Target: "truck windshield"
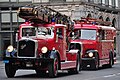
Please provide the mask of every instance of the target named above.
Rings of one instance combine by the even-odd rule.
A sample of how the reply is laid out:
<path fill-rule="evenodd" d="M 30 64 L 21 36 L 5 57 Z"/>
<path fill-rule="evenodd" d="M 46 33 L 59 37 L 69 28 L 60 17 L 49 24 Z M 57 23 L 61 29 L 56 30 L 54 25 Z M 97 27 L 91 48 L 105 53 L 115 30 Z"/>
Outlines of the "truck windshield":
<path fill-rule="evenodd" d="M 83 29 L 79 30 L 75 30 L 73 34 L 73 36 L 74 34 L 73 39 L 83 39 L 92 40 L 96 40 L 96 30 L 90 30 L 86 29 Z"/>
<path fill-rule="evenodd" d="M 36 32 L 35 28 L 31 27 L 32 28 L 22 28 L 22 37 L 29 36 L 36 36 Z"/>
<path fill-rule="evenodd" d="M 96 30 L 81 30 L 81 37 L 79 38 L 83 39 L 92 40 L 96 40 Z"/>
<path fill-rule="evenodd" d="M 22 37 L 33 37 L 46 38 L 52 38 L 54 35 L 53 30 L 51 28 L 41 27 L 29 27 L 25 28 L 22 28 Z"/>
<path fill-rule="evenodd" d="M 38 37 L 41 36 L 39 37 L 49 38 L 53 38 L 54 36 L 53 30 L 50 28 L 42 27 L 38 27 L 37 32 Z"/>

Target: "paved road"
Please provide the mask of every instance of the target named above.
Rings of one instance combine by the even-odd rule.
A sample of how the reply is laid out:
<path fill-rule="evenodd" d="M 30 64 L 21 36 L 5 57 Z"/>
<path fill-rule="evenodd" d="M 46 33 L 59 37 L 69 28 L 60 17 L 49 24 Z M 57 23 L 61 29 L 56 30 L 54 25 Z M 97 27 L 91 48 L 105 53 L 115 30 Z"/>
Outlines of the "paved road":
<path fill-rule="evenodd" d="M 7 78 L 4 71 L 4 63 L 3 65 L 0 61 L 0 80 L 54 80 L 52 79 L 57 80 L 120 80 L 120 61 L 116 61 L 118 62 L 112 67 L 114 68 L 105 68 L 107 69 L 103 68 L 99 68 L 101 69 L 97 71 L 93 71 L 87 70 L 82 71 L 78 74 L 71 75 L 66 72 L 61 72 L 59 73 L 57 78 L 48 78 L 48 75 L 40 77 L 41 76 L 37 76 L 34 70 L 18 70 L 15 76 L 15 78 Z"/>

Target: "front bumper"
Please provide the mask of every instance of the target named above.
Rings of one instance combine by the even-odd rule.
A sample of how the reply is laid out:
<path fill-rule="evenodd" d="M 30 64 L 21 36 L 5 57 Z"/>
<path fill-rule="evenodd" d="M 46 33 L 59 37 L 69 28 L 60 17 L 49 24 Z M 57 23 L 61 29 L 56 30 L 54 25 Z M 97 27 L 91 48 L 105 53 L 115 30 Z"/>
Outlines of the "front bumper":
<path fill-rule="evenodd" d="M 44 70 L 42 69 L 46 69 L 49 64 L 54 62 L 54 59 L 48 58 L 31 58 L 33 59 L 29 58 L 17 58 L 5 57 L 4 59 L 3 57 L 3 62 L 6 63 L 10 63 L 15 66 L 18 68 L 16 69 L 27 69 L 25 68 L 32 69 L 37 69 L 38 68 Z"/>
<path fill-rule="evenodd" d="M 96 60 L 94 59 L 96 58 L 82 58 L 82 69 L 92 69 L 93 68 L 94 70 Z"/>

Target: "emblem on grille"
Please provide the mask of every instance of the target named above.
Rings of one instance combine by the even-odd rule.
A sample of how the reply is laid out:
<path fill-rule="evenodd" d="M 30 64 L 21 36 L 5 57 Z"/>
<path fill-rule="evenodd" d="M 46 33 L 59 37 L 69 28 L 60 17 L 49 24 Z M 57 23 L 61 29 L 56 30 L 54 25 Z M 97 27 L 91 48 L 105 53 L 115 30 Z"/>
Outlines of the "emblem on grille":
<path fill-rule="evenodd" d="M 26 44 L 22 44 L 24 45 L 21 45 L 21 49 L 24 49 L 26 46 Z"/>

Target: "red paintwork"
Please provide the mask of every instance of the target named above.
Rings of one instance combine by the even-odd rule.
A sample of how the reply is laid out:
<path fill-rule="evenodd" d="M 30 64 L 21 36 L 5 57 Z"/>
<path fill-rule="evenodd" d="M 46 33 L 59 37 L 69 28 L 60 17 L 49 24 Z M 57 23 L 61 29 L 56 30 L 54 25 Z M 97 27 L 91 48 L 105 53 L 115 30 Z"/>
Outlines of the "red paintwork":
<path fill-rule="evenodd" d="M 100 61 L 100 65 L 102 65 L 107 63 L 108 65 L 109 62 L 109 53 L 111 49 L 113 53 L 114 56 L 114 48 L 113 44 L 114 46 L 114 41 L 110 41 L 110 40 L 114 40 L 115 35 L 116 33 L 115 29 L 114 29 L 110 27 L 106 28 L 106 26 L 102 26 L 89 24 L 75 24 L 74 27 L 75 32 L 76 30 L 87 29 L 92 30 L 96 30 L 98 34 L 99 33 L 100 35 L 99 31 L 101 30 L 105 30 L 106 35 L 107 34 L 105 38 L 107 38 L 105 40 L 101 41 L 99 36 L 96 37 L 96 40 L 92 40 L 80 39 L 76 39 L 74 40 L 70 39 L 71 41 L 70 42 L 76 43 L 80 43 L 82 45 L 82 49 L 81 54 L 82 52 L 82 58 L 85 58 L 86 51 L 89 50 L 97 50 L 99 55 L 99 59 L 102 61 Z M 104 60 L 104 59 L 108 59 L 108 60 Z"/>
<path fill-rule="evenodd" d="M 49 38 L 43 39 L 39 37 L 38 39 L 38 37 L 34 38 L 31 38 L 38 41 L 38 49 L 37 49 L 39 54 L 37 55 L 42 54 L 41 49 L 41 48 L 45 46 L 49 49 L 47 50 L 52 50 L 53 48 L 53 47 L 58 51 L 60 55 L 60 59 L 61 61 L 65 61 L 65 62 L 61 64 L 61 69 L 75 68 L 76 66 L 76 56 L 75 58 L 76 54 L 71 55 L 74 56 L 72 59 L 69 52 L 69 55 L 66 55 L 66 50 L 67 52 L 66 47 L 67 49 L 66 38 L 66 32 L 65 34 L 66 30 L 65 32 L 66 28 L 65 25 L 52 23 L 53 24 L 36 24 L 27 22 L 25 23 L 20 25 L 19 32 L 19 36 L 18 36 L 20 41 L 21 38 L 22 40 L 22 34 L 21 36 L 22 28 L 25 27 L 30 26 L 37 27 L 41 27 L 39 26 L 46 27 L 54 27 L 54 32 L 53 30 L 54 34 L 54 37 L 53 38 Z M 57 33 L 57 28 L 62 28 L 64 33 L 62 33 L 63 35 L 63 39 L 59 39 L 59 37 L 57 43 L 56 41 L 56 36 L 57 38 L 56 31 Z M 72 61 L 70 62 L 66 62 L 66 60 L 68 61 Z"/>
<path fill-rule="evenodd" d="M 67 54 L 67 60 L 70 61 L 76 61 L 77 58 L 75 57 L 78 55 L 74 54 L 67 53 L 66 56 Z"/>

